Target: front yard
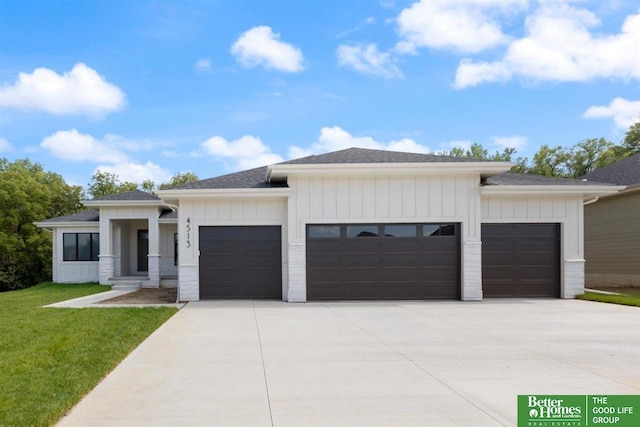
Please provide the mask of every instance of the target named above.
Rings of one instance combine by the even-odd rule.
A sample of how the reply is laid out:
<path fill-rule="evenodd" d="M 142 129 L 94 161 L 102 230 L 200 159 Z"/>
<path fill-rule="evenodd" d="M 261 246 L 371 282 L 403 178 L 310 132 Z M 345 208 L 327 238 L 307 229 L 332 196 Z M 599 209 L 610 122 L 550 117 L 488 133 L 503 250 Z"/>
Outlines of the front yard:
<path fill-rule="evenodd" d="M 93 284 L 77 284 L 69 285 L 45 283 L 29 289 L 0 293 L 0 421 L 0 425 L 50 425 L 55 423 L 87 393 L 128 354 L 149 335 L 176 312 L 176 308 L 91 308 L 75 309 L 41 308 L 43 305 L 104 291 L 110 288 Z"/>

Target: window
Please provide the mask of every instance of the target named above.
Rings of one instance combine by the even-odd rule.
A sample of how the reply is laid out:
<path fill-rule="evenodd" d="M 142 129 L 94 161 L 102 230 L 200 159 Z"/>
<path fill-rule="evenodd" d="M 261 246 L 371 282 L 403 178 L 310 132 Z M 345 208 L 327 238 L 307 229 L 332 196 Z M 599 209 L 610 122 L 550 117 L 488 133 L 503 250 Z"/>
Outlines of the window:
<path fill-rule="evenodd" d="M 353 226 L 347 226 L 347 237 L 378 237 L 378 225 L 355 225 Z"/>
<path fill-rule="evenodd" d="M 63 261 L 98 261 L 99 251 L 99 233 L 63 233 Z"/>
<path fill-rule="evenodd" d="M 178 266 L 178 234 L 176 233 L 174 233 L 174 265 Z"/>
<path fill-rule="evenodd" d="M 456 224 L 423 224 L 423 237 L 436 236 L 456 236 Z"/>
<path fill-rule="evenodd" d="M 340 226 L 309 226 L 308 232 L 309 234 L 309 238 L 340 238 Z"/>
<path fill-rule="evenodd" d="M 385 225 L 385 237 L 416 237 L 417 233 L 416 232 L 416 225 Z"/>

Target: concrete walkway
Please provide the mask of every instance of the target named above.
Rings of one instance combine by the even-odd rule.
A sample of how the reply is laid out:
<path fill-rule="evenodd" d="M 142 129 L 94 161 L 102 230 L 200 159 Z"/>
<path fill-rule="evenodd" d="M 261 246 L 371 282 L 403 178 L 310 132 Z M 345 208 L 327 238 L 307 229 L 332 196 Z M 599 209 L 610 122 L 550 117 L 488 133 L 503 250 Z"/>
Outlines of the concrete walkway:
<path fill-rule="evenodd" d="M 59 426 L 461 426 L 515 426 L 517 394 L 640 394 L 640 309 L 578 300 L 487 300 L 479 303 L 449 302 L 348 302 L 295 304 L 243 301 L 190 303 L 146 340 L 60 422 Z"/>
<path fill-rule="evenodd" d="M 135 304 L 120 303 L 122 304 L 100 304 L 100 302 L 104 301 L 123 295 L 135 292 L 138 289 L 131 289 L 127 290 L 111 290 L 73 299 L 50 304 L 42 307 L 49 308 L 79 308 L 92 307 L 103 308 L 126 307 L 175 307 L 179 309 L 185 306 L 187 303 L 172 303 L 144 304 L 137 303 Z"/>

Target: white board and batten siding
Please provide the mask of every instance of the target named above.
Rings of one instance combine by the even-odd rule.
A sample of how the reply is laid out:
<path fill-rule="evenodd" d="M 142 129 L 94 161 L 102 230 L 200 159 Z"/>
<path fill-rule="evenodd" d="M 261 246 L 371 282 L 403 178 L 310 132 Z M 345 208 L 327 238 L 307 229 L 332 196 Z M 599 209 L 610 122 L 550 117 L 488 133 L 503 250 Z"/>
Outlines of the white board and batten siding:
<path fill-rule="evenodd" d="M 53 281 L 57 283 L 73 283 L 98 282 L 99 278 L 99 261 L 63 261 L 63 234 L 68 233 L 99 233 L 99 227 L 97 221 L 95 226 L 71 227 L 56 227 L 52 234 L 53 238 L 52 277 Z"/>
<path fill-rule="evenodd" d="M 494 195 L 483 195 L 482 200 L 481 223 L 560 223 L 561 243 L 561 298 L 572 298 L 584 291 L 584 244 L 582 231 L 584 224 L 582 195 L 568 196 L 550 196 L 534 195 L 528 196 L 506 195 L 502 196 Z"/>
<path fill-rule="evenodd" d="M 188 199 L 181 199 L 178 214 L 178 246 L 179 280 L 180 298 L 184 301 L 199 301 L 199 226 L 241 226 L 278 225 L 282 227 L 282 235 L 283 289 L 286 289 L 288 264 L 286 246 L 287 242 L 286 217 L 286 198 L 258 198 L 252 198 Z"/>
<path fill-rule="evenodd" d="M 482 299 L 480 253 L 480 193 L 478 183 L 480 179 L 479 174 L 457 175 L 426 175 L 404 176 L 367 176 L 307 177 L 303 176 L 289 177 L 288 183 L 291 190 L 288 206 L 289 258 L 289 281 L 288 292 L 285 296 L 288 301 L 306 301 L 306 225 L 311 224 L 374 223 L 424 223 L 453 222 L 461 224 L 462 280 L 462 298 L 466 300 Z"/>

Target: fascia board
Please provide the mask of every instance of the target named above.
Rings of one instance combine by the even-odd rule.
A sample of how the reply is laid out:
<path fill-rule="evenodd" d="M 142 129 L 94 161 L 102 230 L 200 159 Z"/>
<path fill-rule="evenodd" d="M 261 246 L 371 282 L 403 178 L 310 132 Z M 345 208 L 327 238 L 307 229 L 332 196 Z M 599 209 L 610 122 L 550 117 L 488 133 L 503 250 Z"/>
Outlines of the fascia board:
<path fill-rule="evenodd" d="M 32 223 L 38 227 L 45 228 L 59 228 L 80 227 L 92 227 L 99 228 L 99 221 L 79 222 L 51 222 L 41 221 Z"/>
<path fill-rule="evenodd" d="M 607 195 L 617 193 L 625 188 L 624 186 L 597 186 L 575 185 L 494 185 L 481 187 L 481 195 L 501 195 L 544 194 L 574 194 L 597 195 Z"/>
<path fill-rule="evenodd" d="M 272 165 L 268 167 L 267 172 L 268 179 L 296 175 L 375 175 L 379 174 L 390 175 L 402 175 L 449 174 L 466 174 L 479 173 L 483 175 L 495 175 L 509 171 L 516 164 L 507 162 L 452 162 L 434 163 L 387 163 L 365 164 L 361 163 L 345 164 L 304 164 Z"/>
<path fill-rule="evenodd" d="M 170 201 L 184 199 L 239 198 L 267 198 L 288 197 L 290 194 L 290 188 L 280 188 L 272 189 L 268 188 L 266 189 L 195 189 L 173 190 L 162 190 L 157 193 L 163 200 Z"/>
<path fill-rule="evenodd" d="M 178 221 L 177 218 L 159 218 L 158 221 L 158 223 L 163 224 L 177 224 Z"/>
<path fill-rule="evenodd" d="M 141 206 L 164 206 L 161 200 L 153 201 L 155 200 L 90 200 L 86 200 L 81 202 L 86 206 L 103 207 L 116 207 L 121 206 L 125 207 L 134 206 L 138 207 Z"/>

